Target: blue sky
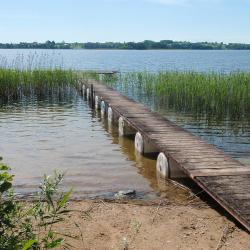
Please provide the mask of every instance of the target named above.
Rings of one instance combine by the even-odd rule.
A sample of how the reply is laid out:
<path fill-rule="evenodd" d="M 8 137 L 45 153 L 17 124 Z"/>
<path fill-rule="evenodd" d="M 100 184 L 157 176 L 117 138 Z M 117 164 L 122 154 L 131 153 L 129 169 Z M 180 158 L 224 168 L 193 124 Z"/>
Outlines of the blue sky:
<path fill-rule="evenodd" d="M 250 43 L 250 0 L 7 0 L 0 0 L 0 42 L 41 41 L 51 40 L 71 42 L 76 41 L 80 42 L 93 41 L 139 41 L 148 39 L 156 41 L 166 39 L 193 41 L 241 42 Z"/>

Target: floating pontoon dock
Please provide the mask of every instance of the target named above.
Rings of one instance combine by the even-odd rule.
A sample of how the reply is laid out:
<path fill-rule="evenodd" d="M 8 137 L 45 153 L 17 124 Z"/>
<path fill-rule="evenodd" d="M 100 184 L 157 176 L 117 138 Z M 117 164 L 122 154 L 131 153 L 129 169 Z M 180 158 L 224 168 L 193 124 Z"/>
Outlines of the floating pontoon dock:
<path fill-rule="evenodd" d="M 142 153 L 159 153 L 157 161 L 157 169 L 163 176 L 172 178 L 184 175 L 190 178 L 195 182 L 206 192 L 243 225 L 250 231 L 250 168 L 242 164 L 214 146 L 207 143 L 196 136 L 186 131 L 167 119 L 156 113 L 151 111 L 143 105 L 132 100 L 126 97 L 114 90 L 96 81 L 88 80 L 90 81 L 80 83 L 83 92 L 96 108 L 100 108 L 104 115 L 108 115 L 109 122 L 119 123 L 119 131 L 121 135 L 135 135 L 135 145 L 138 151 Z"/>

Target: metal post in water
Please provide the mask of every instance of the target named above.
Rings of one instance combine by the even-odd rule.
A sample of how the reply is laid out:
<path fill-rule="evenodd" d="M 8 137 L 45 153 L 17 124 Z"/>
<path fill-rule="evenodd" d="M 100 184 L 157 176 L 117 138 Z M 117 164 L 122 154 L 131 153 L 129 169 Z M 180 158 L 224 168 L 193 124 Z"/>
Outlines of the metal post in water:
<path fill-rule="evenodd" d="M 90 87 L 90 98 L 91 106 L 93 109 L 94 105 L 94 95 L 93 84 L 91 84 Z"/>

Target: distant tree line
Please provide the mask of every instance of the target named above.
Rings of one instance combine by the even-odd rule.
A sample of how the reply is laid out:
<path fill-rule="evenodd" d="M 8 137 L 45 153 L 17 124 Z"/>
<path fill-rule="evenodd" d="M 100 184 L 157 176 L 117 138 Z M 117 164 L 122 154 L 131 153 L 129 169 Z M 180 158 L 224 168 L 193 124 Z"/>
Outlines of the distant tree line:
<path fill-rule="evenodd" d="M 236 43 L 227 43 L 229 44 L 214 42 L 188 42 L 184 41 L 162 40 L 158 42 L 147 40 L 141 42 L 103 42 L 105 43 L 97 42 L 93 42 L 79 43 L 77 42 L 73 43 L 59 42 L 51 41 L 47 41 L 44 43 L 33 42 L 31 43 L 26 42 L 14 43 L 0 43 L 0 49 L 14 49 L 16 48 L 21 49 L 112 49 L 133 50 L 131 49 L 139 50 L 162 49 L 179 49 L 202 50 L 225 50 L 229 49 L 236 50 L 250 50 L 250 44 Z"/>
<path fill-rule="evenodd" d="M 0 43 L 0 48 L 3 49 L 72 49 L 72 48 L 71 44 L 62 42 L 61 43 L 57 43 L 53 41 L 47 41 L 44 43 L 33 42 L 31 43 L 24 42 L 16 43 Z"/>

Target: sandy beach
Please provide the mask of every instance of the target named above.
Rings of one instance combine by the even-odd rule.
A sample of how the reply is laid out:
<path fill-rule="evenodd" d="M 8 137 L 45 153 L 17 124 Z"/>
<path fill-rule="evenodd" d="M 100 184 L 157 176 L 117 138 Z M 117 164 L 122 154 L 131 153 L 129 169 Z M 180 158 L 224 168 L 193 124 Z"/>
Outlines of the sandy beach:
<path fill-rule="evenodd" d="M 123 249 L 161 250 L 159 249 L 180 250 L 201 250 L 212 249 L 216 250 L 221 249 L 226 250 L 245 250 L 250 249 L 250 235 L 230 216 L 216 204 L 202 201 L 196 198 L 193 202 L 179 203 L 170 202 L 166 199 L 160 198 L 153 201 L 125 200 L 111 200 L 113 201 L 96 200 L 70 201 L 69 208 L 75 211 L 64 222 L 57 226 L 57 230 L 77 237 L 76 239 L 70 238 L 66 241 L 77 249 L 96 249 L 100 250 Z"/>

